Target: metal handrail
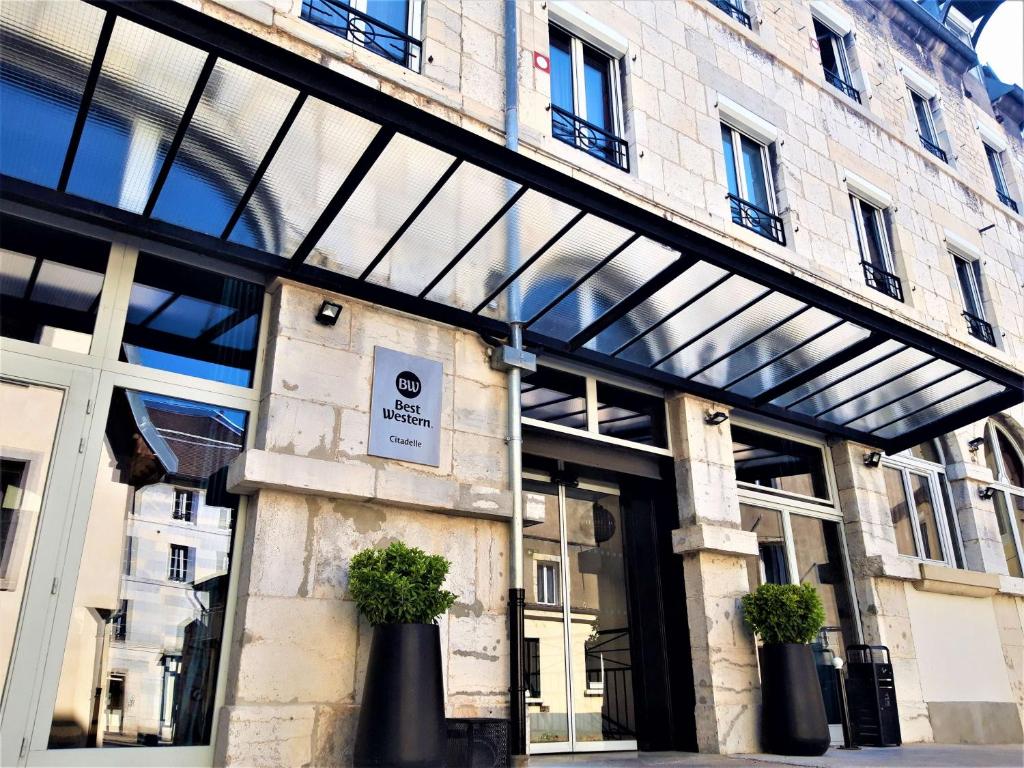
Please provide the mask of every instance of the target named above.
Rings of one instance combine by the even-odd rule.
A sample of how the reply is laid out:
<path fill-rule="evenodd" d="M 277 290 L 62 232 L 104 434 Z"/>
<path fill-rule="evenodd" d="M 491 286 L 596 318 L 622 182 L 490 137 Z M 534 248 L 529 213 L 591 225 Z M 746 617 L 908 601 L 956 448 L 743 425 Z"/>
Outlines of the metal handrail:
<path fill-rule="evenodd" d="M 963 311 L 962 315 L 967 320 L 968 330 L 971 336 L 983 341 L 992 346 L 995 346 L 994 332 L 991 324 L 987 321 L 967 311 Z"/>
<path fill-rule="evenodd" d="M 827 82 L 854 100 L 858 103 L 862 103 L 859 90 L 854 87 L 843 79 L 838 73 L 826 67 L 823 67 Z"/>
<path fill-rule="evenodd" d="M 786 242 L 783 223 L 781 218 L 731 193 L 726 195 L 730 201 L 732 216 L 734 222 L 761 235 L 766 238 L 784 246 Z"/>
<path fill-rule="evenodd" d="M 745 25 L 747 28 L 752 29 L 751 16 L 729 0 L 709 0 L 713 5 L 729 15 L 737 21 Z"/>
<path fill-rule="evenodd" d="M 421 41 L 401 30 L 395 28 L 339 0 L 303 0 L 301 17 L 307 21 L 338 36 L 346 39 L 410 69 L 414 69 L 413 56 L 418 60 L 422 49 Z"/>
<path fill-rule="evenodd" d="M 1001 191 L 997 189 L 997 195 L 1000 202 L 1009 207 L 1016 213 L 1020 212 L 1017 202 Z"/>
<path fill-rule="evenodd" d="M 865 260 L 861 261 L 865 277 L 866 285 L 903 303 L 904 297 L 901 281 L 899 277 Z"/>
<path fill-rule="evenodd" d="M 946 152 L 940 147 L 928 139 L 923 134 L 919 134 L 920 139 L 922 146 L 932 154 L 944 162 L 948 164 L 948 158 Z"/>
<path fill-rule="evenodd" d="M 629 171 L 628 154 L 628 144 L 625 140 L 606 130 L 579 117 L 571 112 L 551 104 L 552 120 L 552 134 L 554 138 L 577 147 L 606 162 L 625 171 Z"/>

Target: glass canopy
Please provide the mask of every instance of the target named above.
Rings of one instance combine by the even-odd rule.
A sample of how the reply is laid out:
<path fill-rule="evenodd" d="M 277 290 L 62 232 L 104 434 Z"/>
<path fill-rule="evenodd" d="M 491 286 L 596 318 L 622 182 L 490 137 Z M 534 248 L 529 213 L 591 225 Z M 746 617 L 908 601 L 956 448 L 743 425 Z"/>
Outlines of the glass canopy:
<path fill-rule="evenodd" d="M 1020 374 L 692 231 L 306 59 L 180 5 L 42 1 L 0 4 L 0 85 L 4 108 L 0 139 L 3 197 L 242 262 L 462 326 L 500 334 L 512 322 L 522 322 L 527 345 L 893 451 L 1022 401 Z"/>

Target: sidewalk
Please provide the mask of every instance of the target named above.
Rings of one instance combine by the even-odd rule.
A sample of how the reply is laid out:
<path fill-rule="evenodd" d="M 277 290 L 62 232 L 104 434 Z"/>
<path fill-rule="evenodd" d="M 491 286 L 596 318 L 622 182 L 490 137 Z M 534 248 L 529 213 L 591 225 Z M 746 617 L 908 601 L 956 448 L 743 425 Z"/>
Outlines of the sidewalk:
<path fill-rule="evenodd" d="M 866 748 L 856 751 L 830 749 L 824 756 L 811 758 L 769 755 L 706 755 L 676 752 L 642 753 L 598 753 L 567 755 L 537 756 L 530 758 L 528 765 L 532 768 L 580 768 L 584 766 L 598 768 L 660 768 L 664 766 L 687 766 L 691 768 L 769 768 L 775 766 L 799 766 L 808 768 L 1024 768 L 1024 745 L 1007 745 L 985 746 L 920 744 L 886 749 Z"/>

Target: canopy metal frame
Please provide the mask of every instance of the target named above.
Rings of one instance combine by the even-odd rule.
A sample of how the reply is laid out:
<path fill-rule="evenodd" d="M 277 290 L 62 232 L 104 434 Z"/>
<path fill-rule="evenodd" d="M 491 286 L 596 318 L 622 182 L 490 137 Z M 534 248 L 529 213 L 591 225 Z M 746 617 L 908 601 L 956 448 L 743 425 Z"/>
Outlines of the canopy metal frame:
<path fill-rule="evenodd" d="M 507 337 L 510 318 L 495 317 L 487 308 L 555 248 L 588 215 L 625 229 L 629 236 L 581 272 L 525 320 L 524 342 L 535 349 L 791 423 L 896 452 L 1024 401 L 1024 378 L 1020 373 L 832 290 L 727 245 L 495 142 L 212 17 L 174 3 L 90 1 L 106 13 L 87 75 L 58 181 L 54 188 L 6 175 L 0 177 L 0 194 L 7 208 L 24 206 L 178 248 L 208 253 L 229 261 L 493 336 Z M 119 16 L 205 52 L 205 58 L 141 214 L 66 192 L 115 23 Z M 217 62 L 222 59 L 294 89 L 297 94 L 261 158 L 253 158 L 251 176 L 220 235 L 211 235 L 154 218 L 153 213 Z M 380 126 L 291 254 L 279 255 L 230 240 L 302 109 L 312 97 Z M 308 264 L 307 259 L 395 138 L 401 135 L 450 155 L 454 159 L 357 277 Z M 504 202 L 455 253 L 438 253 L 435 275 L 412 293 L 368 279 L 459 170 L 467 164 L 505 178 L 510 191 Z M 577 211 L 553 235 L 485 292 L 485 298 L 470 309 L 427 297 L 532 191 Z M 587 290 L 618 257 L 643 238 L 673 251 L 673 260 L 621 296 L 565 339 L 543 334 L 536 329 L 562 303 Z M 650 342 L 734 276 L 758 285 L 758 292 L 667 349 Z M 688 278 L 688 269 L 708 264 L 723 273 L 612 348 L 601 350 L 600 336 L 645 308 L 656 307 L 659 293 Z M 881 345 L 892 343 L 925 355 L 918 366 L 897 369 L 882 384 L 850 392 L 822 410 L 803 408 L 830 390 L 845 392 L 858 376 L 885 364 L 896 352 L 873 357 Z M 713 335 L 784 296 L 790 308 L 775 317 L 765 310 L 764 323 L 723 350 L 710 343 Z M 740 356 L 769 341 L 764 352 L 716 385 L 707 378 L 717 365 L 743 360 Z M 844 328 L 853 337 L 817 359 L 801 362 L 799 354 Z M 801 336 L 781 335 L 788 325 L 810 316 L 812 310 L 828 313 L 824 323 Z M 670 367 L 697 344 L 709 347 L 696 369 L 683 374 Z M 781 373 L 752 394 L 732 389 L 776 368 Z M 914 378 L 922 367 L 941 361 L 942 374 L 923 380 Z M 959 387 L 928 395 L 929 390 L 959 375 Z M 862 429 L 849 426 L 875 414 L 882 421 Z M 972 401 L 953 400 L 979 389 L 987 393 Z M 880 434 L 905 420 L 908 426 L 894 434 Z"/>

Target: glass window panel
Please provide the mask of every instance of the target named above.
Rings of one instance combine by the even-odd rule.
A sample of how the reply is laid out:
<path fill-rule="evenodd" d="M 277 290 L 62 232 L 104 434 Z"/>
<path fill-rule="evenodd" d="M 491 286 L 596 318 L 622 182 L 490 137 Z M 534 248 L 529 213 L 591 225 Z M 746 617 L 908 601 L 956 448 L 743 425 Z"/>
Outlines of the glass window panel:
<path fill-rule="evenodd" d="M 664 400 L 659 397 L 636 392 L 611 385 L 598 381 L 596 385 L 598 432 L 603 435 L 659 447 L 667 447 Z"/>
<path fill-rule="evenodd" d="M 777 510 L 765 507 L 740 504 L 742 530 L 756 533 L 759 552 L 759 556 L 746 556 L 749 590 L 753 592 L 764 583 L 781 584 L 791 583 L 787 563 L 785 539 L 781 513 Z"/>
<path fill-rule="evenodd" d="M 1017 525 L 1018 534 L 1024 534 L 1024 496 L 1011 495 L 1003 491 L 996 491 L 993 497 L 999 532 L 1008 568 L 1009 575 L 1019 577 L 1024 576 L 1021 560 L 1013 535 L 1013 525 Z"/>
<path fill-rule="evenodd" d="M 813 25 L 822 65 L 826 72 L 830 72 L 839 75 L 842 79 L 847 80 L 847 74 L 841 66 L 840 59 L 837 54 L 838 46 L 842 44 L 837 35 L 820 22 L 817 18 L 813 18 Z"/>
<path fill-rule="evenodd" d="M 84 3 L 71 3 L 60 0 L 31 2 L 7 2 L 0 4 L 0 51 L 4 52 L 0 72 L 0 101 L 4 108 L 4 117 L 0 124 L 0 172 L 49 187 L 57 185 L 104 16 L 103 10 Z"/>
<path fill-rule="evenodd" d="M 970 261 L 954 255 L 954 262 L 965 310 L 977 317 L 984 319 L 983 309 L 978 289 L 980 281 L 980 268 L 976 261 Z"/>
<path fill-rule="evenodd" d="M 900 554 L 916 557 L 918 554 L 910 514 L 910 510 L 903 482 L 903 472 L 895 467 L 882 466 L 884 476 L 887 496 L 890 508 L 891 521 L 893 525 L 898 550 Z"/>
<path fill-rule="evenodd" d="M 307 259 L 308 263 L 355 277 L 361 274 L 455 160 L 452 156 L 403 135 L 396 135 L 323 235 Z"/>
<path fill-rule="evenodd" d="M 586 383 L 583 377 L 546 368 L 538 368 L 537 372 L 524 376 L 521 399 L 522 418 L 531 418 L 578 429 L 587 429 Z"/>
<path fill-rule="evenodd" d="M 609 69 L 610 63 L 609 58 L 599 53 L 588 46 L 584 45 L 583 52 L 584 83 L 586 106 L 586 120 L 590 123 L 613 133 L 610 105 Z"/>
<path fill-rule="evenodd" d="M 1004 470 L 1003 480 L 1016 487 L 1024 487 L 1024 463 L 1019 452 L 1007 436 L 1000 429 L 994 429 Z"/>
<path fill-rule="evenodd" d="M 939 473 L 938 478 L 941 494 L 941 501 L 944 508 L 953 551 L 955 566 L 961 569 L 965 568 L 964 554 L 962 548 L 962 534 L 960 528 L 956 509 L 953 504 L 948 483 L 944 474 Z"/>
<path fill-rule="evenodd" d="M 0 332 L 4 336 L 76 352 L 89 353 L 110 248 L 110 244 L 12 217 L 4 216 L 0 218 L 0 286 L 3 292 Z"/>
<path fill-rule="evenodd" d="M 728 191 L 735 196 L 740 196 L 738 175 L 736 165 L 734 141 L 734 131 L 728 126 L 724 124 L 721 127 Z"/>
<path fill-rule="evenodd" d="M 138 213 L 143 211 L 167 149 L 177 129 L 186 105 L 192 94 L 207 55 L 201 50 L 120 17 L 115 23 L 68 185 L 68 192 Z"/>
<path fill-rule="evenodd" d="M 903 416 L 914 412 L 926 406 L 943 401 L 962 389 L 978 384 L 983 381 L 982 377 L 966 371 L 961 372 L 932 385 L 860 419 L 854 420 L 848 424 L 851 428 L 872 431 L 879 427 Z"/>
<path fill-rule="evenodd" d="M 500 285 L 501 281 L 539 250 L 569 222 L 579 210 L 530 189 L 428 294 L 428 298 L 472 310 Z M 525 285 L 557 279 L 547 271 L 555 245 L 518 279 L 520 295 L 529 294 Z M 489 211 L 486 218 L 476 222 L 467 222 L 466 240 L 472 237 L 508 198 L 509 183 L 496 179 L 494 187 L 494 210 Z M 423 288 L 459 250 L 464 244 L 453 244 L 452 251 L 437 259 L 419 287 Z M 534 306 L 541 298 L 540 292 L 528 302 Z M 468 187 L 462 190 L 472 198 L 476 193 Z M 510 309 L 490 313 L 505 316 Z M 509 248 L 510 234 L 515 247 Z M 581 228 L 579 223 L 571 232 Z M 497 307 L 500 297 L 494 301 Z M 458 206 L 457 199 L 451 203 Z"/>
<path fill-rule="evenodd" d="M 583 328 L 583 315 L 580 311 L 581 305 L 585 304 L 599 307 L 601 312 L 616 305 L 679 257 L 677 253 L 646 238 L 641 237 L 619 253 L 616 257 L 588 279 L 572 294 L 568 295 L 531 326 L 531 330 L 558 338 L 569 339 Z M 540 303 L 531 297 L 525 300 L 531 307 Z"/>
<path fill-rule="evenodd" d="M 922 412 L 906 418 L 876 432 L 882 439 L 890 439 L 960 410 L 1005 391 L 1005 388 L 992 382 L 985 382 L 961 394 L 938 403 Z"/>
<path fill-rule="evenodd" d="M 408 55 L 408 44 L 395 36 L 387 30 L 371 24 L 366 24 L 366 33 L 360 36 L 365 42 L 367 48 L 387 58 L 404 64 Z M 370 17 L 400 32 L 409 32 L 409 13 L 408 0 L 366 0 L 366 11 Z"/>
<path fill-rule="evenodd" d="M 913 496 L 923 549 L 922 557 L 928 559 L 944 561 L 945 557 L 938 530 L 938 521 L 935 508 L 935 501 L 932 495 L 930 484 L 926 476 L 911 472 L 909 476 L 911 491 Z"/>
<path fill-rule="evenodd" d="M 772 211 L 770 201 L 765 162 L 764 149 L 762 145 L 741 134 L 740 139 L 741 156 L 746 184 L 746 191 L 741 197 L 765 211 Z"/>
<path fill-rule="evenodd" d="M 379 129 L 378 125 L 315 98 L 309 98 L 304 104 L 246 208 L 256 230 L 236 226 L 230 236 L 232 241 L 266 250 L 279 256 L 290 257 L 336 193 Z"/>
<path fill-rule="evenodd" d="M 297 91 L 221 58 L 215 65 L 153 212 L 153 217 L 212 235 L 220 235 L 295 99 Z M 235 226 L 252 227 L 252 222 L 247 217 Z M 254 231 L 251 236 L 258 241 L 258 234 Z"/>
<path fill-rule="evenodd" d="M 841 365 L 837 366 L 830 371 L 780 396 L 771 402 L 776 405 L 788 406 L 801 399 L 822 391 L 836 382 L 851 378 L 884 358 L 891 356 L 903 347 L 897 341 L 887 341 Z"/>
<path fill-rule="evenodd" d="M 762 489 L 777 490 L 827 500 L 829 496 L 821 448 L 771 434 L 733 425 L 732 432 L 734 461 L 737 481 L 757 486 Z"/>
<path fill-rule="evenodd" d="M 242 386 L 251 385 L 256 356 L 260 313 L 262 309 L 264 290 L 260 285 L 140 253 L 131 294 L 127 321 L 124 331 L 121 359 L 154 368 Z"/>
<path fill-rule="evenodd" d="M 369 281 L 414 294 L 421 292 L 452 258 L 456 256 L 499 210 L 520 187 L 502 177 L 472 164 L 465 163 L 460 166 L 368 277 Z"/>
<path fill-rule="evenodd" d="M 1001 157 L 1001 153 L 997 152 L 985 143 L 986 155 L 997 191 L 1004 195 L 1008 195 L 1006 182 L 1003 172 Z"/>
<path fill-rule="evenodd" d="M 575 113 L 573 97 L 573 72 L 571 52 L 571 42 L 569 36 L 558 28 L 552 26 L 549 31 L 550 37 L 550 83 L 552 104 L 571 113 Z"/>
<path fill-rule="evenodd" d="M 55 441 L 63 404 L 63 390 L 3 379 L 0 383 L 0 514 L 0 695 L 5 686 L 30 567 L 36 530 L 42 510 Z"/>
<path fill-rule="evenodd" d="M 195 746 L 209 744 L 229 579 L 230 559 L 237 499 L 224 491 L 225 468 L 243 450 L 247 415 L 240 411 L 169 397 L 115 389 L 106 426 L 48 745 L 50 749 L 149 746 Z M 173 523 L 175 489 L 187 487 L 194 492 L 193 522 L 185 526 Z M 123 695 L 132 705 L 115 713 L 95 712 L 93 701 L 109 708 L 110 670 L 120 673 Z M 122 573 L 127 536 L 134 547 L 132 575 Z M 120 611 L 126 600 L 130 610 L 124 620 Z"/>
<path fill-rule="evenodd" d="M 936 441 L 930 440 L 912 447 L 906 451 L 911 456 L 920 460 L 927 461 L 932 463 L 941 464 L 943 463 Z"/>
<path fill-rule="evenodd" d="M 884 225 L 881 220 L 881 212 L 877 209 L 862 201 L 858 201 L 861 219 L 866 238 L 867 252 L 864 256 L 867 261 L 878 268 L 891 273 L 892 268 L 887 257 L 888 249 L 883 241 L 886 236 L 884 232 Z"/>
<path fill-rule="evenodd" d="M 911 90 L 910 92 L 920 134 L 931 143 L 935 144 L 935 138 L 932 126 L 930 110 L 930 105 L 925 99 L 915 92 Z"/>

